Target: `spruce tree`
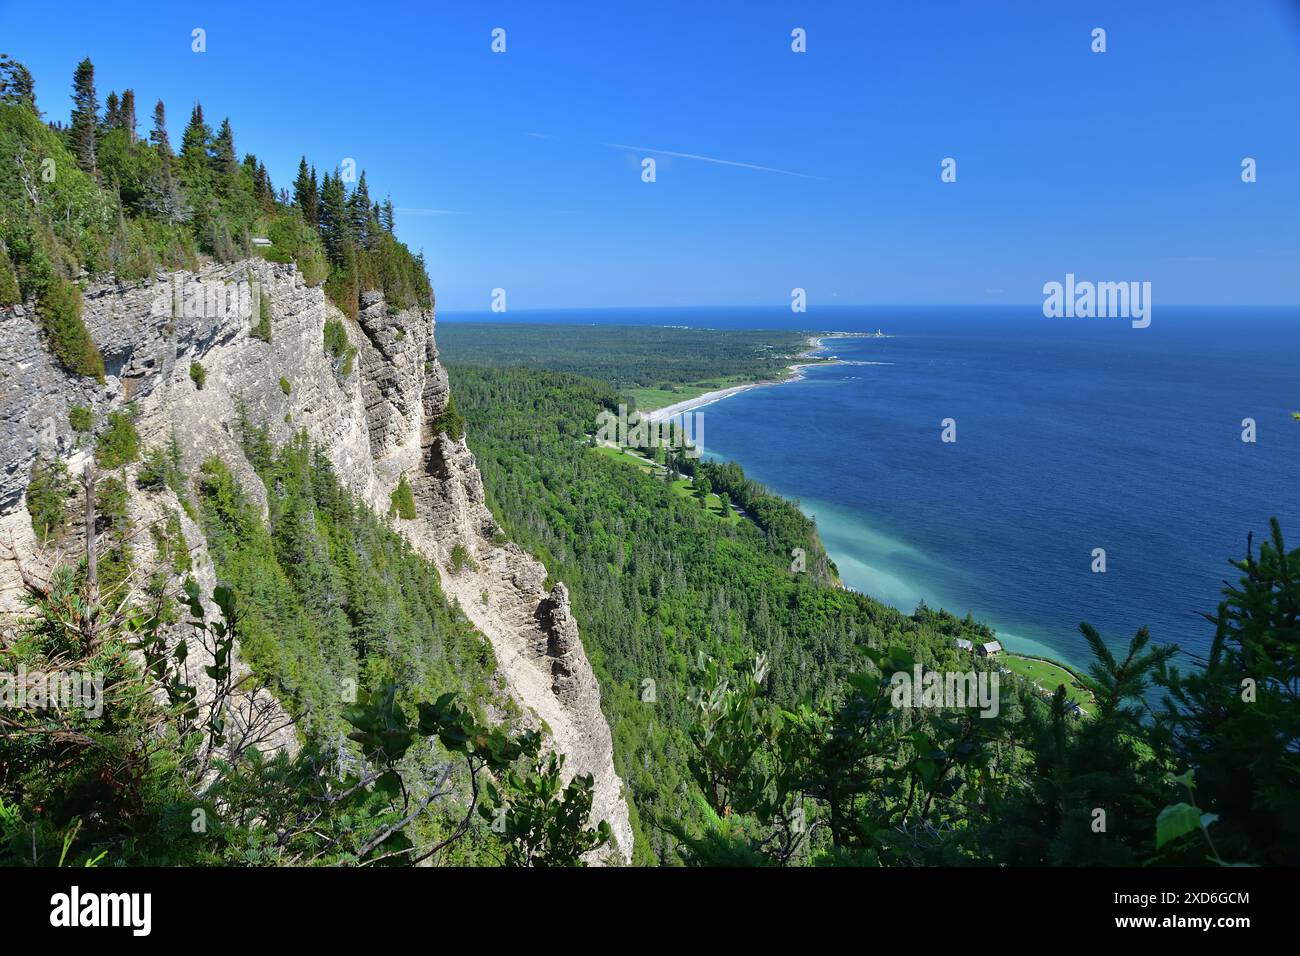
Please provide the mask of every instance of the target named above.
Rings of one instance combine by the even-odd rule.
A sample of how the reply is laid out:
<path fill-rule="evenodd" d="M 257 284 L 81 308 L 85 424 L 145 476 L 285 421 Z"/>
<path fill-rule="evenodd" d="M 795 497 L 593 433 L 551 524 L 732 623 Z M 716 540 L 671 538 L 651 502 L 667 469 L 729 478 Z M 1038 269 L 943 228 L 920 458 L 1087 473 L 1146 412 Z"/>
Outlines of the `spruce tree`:
<path fill-rule="evenodd" d="M 165 106 L 161 99 L 156 102 L 153 114 L 153 128 L 150 134 L 150 141 L 163 157 L 170 158 L 172 153 L 166 127 Z"/>
<path fill-rule="evenodd" d="M 183 134 L 181 156 L 183 163 L 189 168 L 197 171 L 207 167 L 209 158 L 208 149 L 212 136 L 210 128 L 205 123 L 201 104 L 196 103 L 189 122 Z"/>
<path fill-rule="evenodd" d="M 119 113 L 120 127 L 128 133 L 129 141 L 134 144 L 137 139 L 137 121 L 135 105 L 135 98 L 133 90 L 127 89 L 122 94 Z"/>
<path fill-rule="evenodd" d="M 394 209 L 391 197 L 386 197 L 383 203 L 380 216 L 381 225 L 387 233 L 393 234 L 395 226 L 394 215 Z"/>
<path fill-rule="evenodd" d="M 368 230 L 371 208 L 365 171 L 362 170 L 356 187 L 348 200 L 348 217 L 351 236 L 359 245 L 365 248 L 368 244 Z"/>
<path fill-rule="evenodd" d="M 326 175 L 322 182 L 320 194 L 320 233 L 328 258 L 332 264 L 339 265 L 343 263 L 352 244 L 348 204 L 345 189 L 340 175 Z"/>
<path fill-rule="evenodd" d="M 11 105 L 25 105 L 39 117 L 40 113 L 36 106 L 33 78 L 29 70 L 21 63 L 12 59 L 6 54 L 0 54 L 0 103 Z"/>
<path fill-rule="evenodd" d="M 218 176 L 229 178 L 237 176 L 239 167 L 237 162 L 232 130 L 229 118 L 225 118 L 212 145 L 212 167 Z"/>
<path fill-rule="evenodd" d="M 119 105 L 119 100 L 116 92 L 111 91 L 106 100 L 105 106 L 104 127 L 109 130 L 119 128 L 121 120 Z"/>
<path fill-rule="evenodd" d="M 93 175 L 97 174 L 96 155 L 96 138 L 99 108 L 94 82 L 94 68 L 90 58 L 85 58 L 78 66 L 74 74 L 73 89 L 74 108 L 72 112 L 70 138 L 72 150 L 81 169 Z"/>
<path fill-rule="evenodd" d="M 315 226 L 319 225 L 319 198 L 314 167 L 309 171 L 304 155 L 300 161 L 297 178 L 295 179 L 293 201 L 300 211 L 305 222 L 310 225 Z"/>
<path fill-rule="evenodd" d="M 1216 855 L 1233 864 L 1294 865 L 1300 860 L 1300 765 L 1294 757 L 1300 749 L 1300 704 L 1295 693 L 1300 684 L 1300 549 L 1287 550 L 1277 518 L 1270 520 L 1270 537 L 1256 551 L 1249 539 L 1246 557 L 1230 562 L 1241 573 L 1236 584 L 1226 586 L 1216 613 L 1204 615 L 1216 628 L 1205 665 L 1183 673 L 1171 666 L 1162 672 L 1158 681 L 1167 694 L 1157 724 L 1173 744 L 1177 772 L 1189 772 L 1180 799 L 1190 790 L 1196 806 L 1219 816 L 1212 830 Z M 1184 838 L 1186 861 L 1199 865 L 1207 853 L 1199 833 Z"/>
<path fill-rule="evenodd" d="M 275 201 L 275 192 L 267 170 L 263 162 L 258 160 L 254 177 L 255 194 L 265 207 L 269 209 L 273 208 Z"/>

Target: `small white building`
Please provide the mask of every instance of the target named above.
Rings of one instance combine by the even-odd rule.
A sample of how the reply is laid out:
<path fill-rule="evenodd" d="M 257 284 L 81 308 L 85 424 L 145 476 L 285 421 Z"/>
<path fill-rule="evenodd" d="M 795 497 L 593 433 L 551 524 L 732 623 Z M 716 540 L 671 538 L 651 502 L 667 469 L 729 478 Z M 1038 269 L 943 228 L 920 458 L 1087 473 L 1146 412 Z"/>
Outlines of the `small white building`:
<path fill-rule="evenodd" d="M 966 639 L 962 639 L 958 638 L 955 642 L 957 649 L 969 651 L 973 649 L 973 645 L 971 641 Z"/>
<path fill-rule="evenodd" d="M 979 646 L 978 653 L 982 656 L 989 657 L 994 656 L 1002 651 L 1002 647 L 998 641 L 990 641 Z"/>
<path fill-rule="evenodd" d="M 270 247 L 273 243 L 269 238 L 261 237 L 252 237 L 251 241 L 254 246 L 263 247 Z"/>

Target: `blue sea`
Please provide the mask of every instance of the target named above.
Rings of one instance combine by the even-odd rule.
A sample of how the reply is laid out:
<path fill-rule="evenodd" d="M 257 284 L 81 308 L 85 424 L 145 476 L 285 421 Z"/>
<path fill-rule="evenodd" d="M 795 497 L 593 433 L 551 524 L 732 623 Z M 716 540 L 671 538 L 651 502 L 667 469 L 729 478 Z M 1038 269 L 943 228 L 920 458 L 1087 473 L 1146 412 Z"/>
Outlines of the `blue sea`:
<path fill-rule="evenodd" d="M 1244 555 L 1249 533 L 1259 541 L 1276 515 L 1292 547 L 1300 546 L 1300 420 L 1300 309 L 1157 306 L 1149 329 L 1135 329 L 1123 319 L 1047 319 L 1038 306 L 941 308 L 830 307 L 795 316 L 785 309 L 691 309 L 549 312 L 513 317 L 525 320 L 884 332 L 883 338 L 828 339 L 825 351 L 841 363 L 808 369 L 804 380 L 746 391 L 703 408 L 707 452 L 740 462 L 751 476 L 798 502 L 814 518 L 846 584 L 909 612 L 921 601 L 992 624 L 1010 649 L 1053 656 L 1080 666 L 1091 659 L 1077 626 L 1087 620 L 1115 647 L 1123 647 L 1139 626 L 1199 657 L 1207 650 L 1214 629 L 1201 615 L 1216 609 L 1225 579 L 1237 580 L 1227 559 Z M 956 442 L 941 442 L 941 422 L 956 422 Z M 1243 418 L 1256 422 L 1256 442 L 1242 442 Z M 1105 550 L 1106 573 L 1092 572 L 1096 547 Z"/>

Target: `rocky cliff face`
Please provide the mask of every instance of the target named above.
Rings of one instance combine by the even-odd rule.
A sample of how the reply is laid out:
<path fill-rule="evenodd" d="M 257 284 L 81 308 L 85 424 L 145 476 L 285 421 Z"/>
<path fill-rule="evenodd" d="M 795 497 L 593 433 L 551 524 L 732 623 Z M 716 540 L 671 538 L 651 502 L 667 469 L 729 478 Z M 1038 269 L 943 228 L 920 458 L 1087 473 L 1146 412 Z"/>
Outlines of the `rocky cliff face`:
<path fill-rule="evenodd" d="M 292 267 L 257 260 L 158 277 L 159 282 L 129 286 L 101 283 L 86 290 L 84 319 L 106 362 L 105 385 L 67 375 L 49 355 L 30 309 L 0 310 L 0 348 L 5 356 L 0 388 L 0 613 L 16 613 L 21 589 L 15 553 L 30 567 L 47 567 L 57 556 L 45 553 L 32 534 L 24 494 L 36 456 L 61 456 L 75 474 L 89 459 L 89 442 L 74 433 L 67 418 L 71 406 L 87 406 L 101 422 L 106 412 L 134 403 L 142 442 L 154 446 L 176 435 L 188 474 L 214 453 L 226 462 L 246 490 L 265 505 L 265 490 L 240 448 L 235 424 L 241 403 L 251 420 L 268 424 L 277 443 L 303 428 L 329 458 L 341 482 L 382 516 L 389 510 L 391 493 L 404 474 L 416 494 L 417 519 L 396 523 L 418 550 L 439 566 L 447 596 L 455 598 L 494 648 L 505 684 L 534 724 L 545 721 L 554 747 L 566 756 L 566 774 L 591 773 L 595 781 L 594 818 L 609 820 L 622 858 L 629 858 L 633 839 L 621 782 L 614 770 L 611 734 L 600 708 L 599 689 L 586 657 L 563 584 L 545 590 L 546 568 L 504 537 L 487 507 L 476 463 L 466 444 L 439 433 L 434 424 L 446 408 L 451 391 L 435 345 L 433 312 L 391 309 L 377 292 L 364 294 L 358 321 L 347 319 Z M 250 334 L 257 318 L 239 310 L 241 281 L 260 287 L 270 304 L 272 335 L 268 343 Z M 131 518 L 142 528 L 176 502 L 171 493 L 132 493 Z M 184 529 L 205 594 L 216 581 L 200 528 L 185 519 Z M 322 348 L 326 320 L 342 319 L 355 355 L 333 358 Z M 268 736 L 268 746 L 296 747 L 296 736 L 277 707 L 278 729 Z M 191 362 L 201 363 L 207 379 L 200 390 L 189 375 Z M 452 569 L 452 552 L 463 558 L 459 571 Z"/>

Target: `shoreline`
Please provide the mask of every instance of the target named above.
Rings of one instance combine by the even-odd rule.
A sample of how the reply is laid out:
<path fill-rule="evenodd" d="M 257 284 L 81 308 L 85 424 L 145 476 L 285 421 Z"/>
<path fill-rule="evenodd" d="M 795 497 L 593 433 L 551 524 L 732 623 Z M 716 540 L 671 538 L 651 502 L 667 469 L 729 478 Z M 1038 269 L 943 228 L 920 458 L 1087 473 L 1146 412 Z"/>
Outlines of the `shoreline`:
<path fill-rule="evenodd" d="M 712 404 L 736 394 L 756 388 L 785 384 L 805 379 L 804 369 L 817 366 L 840 364 L 840 359 L 831 358 L 826 360 L 798 362 L 787 367 L 788 375 L 781 378 L 753 382 L 712 391 L 643 413 L 644 420 L 648 422 L 660 422 Z M 833 332 L 808 337 L 808 349 L 794 357 L 798 359 L 817 359 L 815 353 L 826 350 L 826 340 L 837 338 L 860 337 L 875 337 L 865 333 Z"/>
<path fill-rule="evenodd" d="M 842 359 L 831 358 L 809 362 L 797 362 L 787 367 L 788 374 L 783 378 L 752 382 L 715 390 L 643 414 L 647 422 L 660 422 L 706 406 L 751 389 L 800 381 L 805 378 L 804 369 L 819 365 L 844 364 Z M 1077 681 L 1082 669 L 1064 656 L 1061 649 L 1049 643 L 995 627 L 996 640 L 1000 641 L 1007 655 L 1046 663 L 1058 667 Z M 816 358 L 816 353 L 827 351 L 829 340 L 839 338 L 875 338 L 874 333 L 832 332 L 809 337 L 807 349 L 794 357 L 798 359 Z M 869 590 L 861 590 L 847 583 L 837 573 L 834 587 L 862 594 L 908 615 L 912 612 Z M 770 489 L 787 500 L 796 501 L 801 512 L 816 523 L 817 519 L 797 496 Z M 827 555 L 833 562 L 837 557 L 823 539 Z M 945 606 L 941 600 L 934 606 Z"/>

